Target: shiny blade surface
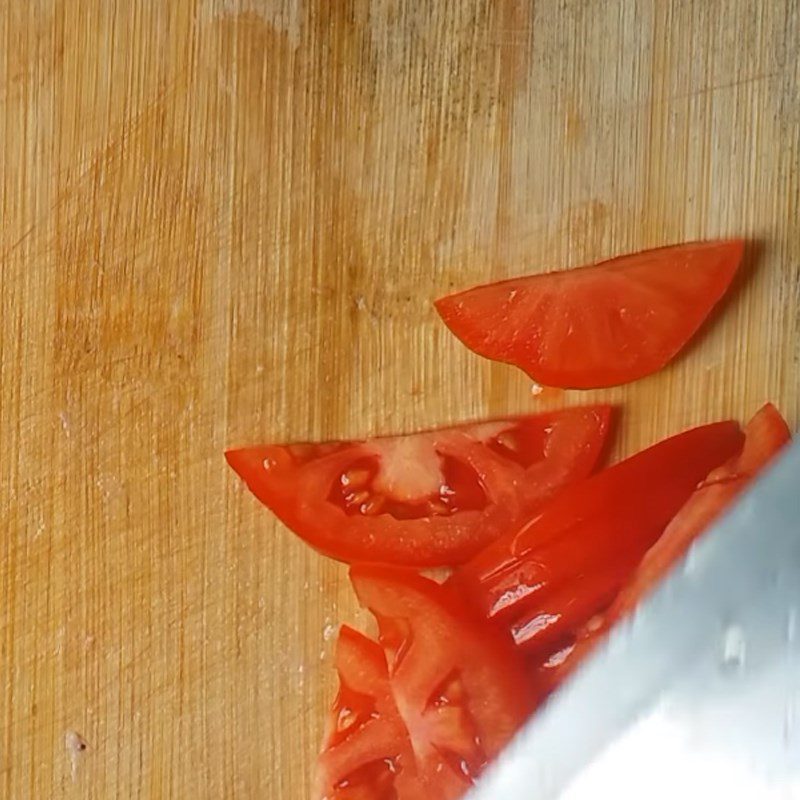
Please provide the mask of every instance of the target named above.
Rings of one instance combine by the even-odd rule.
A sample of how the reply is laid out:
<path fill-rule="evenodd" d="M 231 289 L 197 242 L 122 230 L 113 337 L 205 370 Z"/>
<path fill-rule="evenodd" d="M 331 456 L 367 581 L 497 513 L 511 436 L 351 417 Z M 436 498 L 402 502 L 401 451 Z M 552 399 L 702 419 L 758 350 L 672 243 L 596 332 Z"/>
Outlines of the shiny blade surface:
<path fill-rule="evenodd" d="M 470 794 L 468 800 L 538 800 L 657 799 L 800 800 L 800 446 L 798 442 L 723 518 L 706 533 L 629 620 L 615 627 L 607 641 L 527 725 Z"/>

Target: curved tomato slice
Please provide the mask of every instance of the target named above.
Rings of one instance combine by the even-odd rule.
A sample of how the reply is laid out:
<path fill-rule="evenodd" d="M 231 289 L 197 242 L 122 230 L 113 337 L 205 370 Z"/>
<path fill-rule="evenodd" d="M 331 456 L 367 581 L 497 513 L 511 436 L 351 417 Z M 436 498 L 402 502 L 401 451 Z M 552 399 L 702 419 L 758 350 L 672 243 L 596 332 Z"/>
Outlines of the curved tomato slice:
<path fill-rule="evenodd" d="M 684 555 L 693 541 L 721 514 L 748 484 L 778 453 L 791 439 L 789 427 L 773 404 L 765 404 L 745 427 L 745 441 L 742 451 L 719 468 L 710 472 L 703 483 L 698 487 L 643 558 L 632 580 L 614 603 L 607 616 L 613 621 L 630 612 L 680 557 Z"/>
<path fill-rule="evenodd" d="M 550 657 L 539 667 L 538 680 L 545 693 L 565 679 L 588 654 L 614 622 L 628 615 L 665 575 L 674 563 L 685 554 L 692 543 L 725 509 L 759 472 L 767 466 L 791 438 L 787 424 L 773 404 L 765 404 L 745 427 L 744 447 L 723 465 L 711 471 L 673 518 L 660 537 L 644 556 L 633 575 L 610 607 L 594 618 L 575 634 L 575 640 Z"/>
<path fill-rule="evenodd" d="M 529 651 L 546 651 L 607 605 L 678 510 L 709 471 L 740 451 L 744 439 L 736 422 L 722 422 L 693 429 L 663 441 L 583 481 L 565 488 L 524 525 L 506 534 L 454 573 L 449 582 L 467 595 L 483 617 L 495 620 L 504 630 L 510 630 L 517 644 Z"/>
<path fill-rule="evenodd" d="M 399 796 L 405 800 L 422 800 L 423 794 L 416 772 L 415 760 L 407 730 L 399 715 L 391 690 L 386 660 L 380 645 L 346 626 L 340 629 L 336 652 L 336 666 L 339 677 L 340 689 L 329 716 L 321 754 L 318 759 L 316 796 L 322 800 L 395 800 Z"/>
<path fill-rule="evenodd" d="M 430 797 L 445 799 L 459 797 L 516 732 L 532 708 L 532 694 L 523 665 L 508 640 L 473 620 L 445 587 L 409 571 L 390 567 L 358 565 L 351 567 L 351 578 L 360 602 L 374 614 L 380 627 L 380 640 L 387 655 L 391 689 L 411 742 L 417 776 L 431 791 Z"/>
<path fill-rule="evenodd" d="M 591 388 L 628 383 L 665 367 L 694 334 L 731 283 L 744 251 L 743 240 L 676 245 L 619 257 L 588 267 L 525 277 L 478 287 L 437 300 L 435 305 L 446 325 L 466 346 L 484 357 L 518 366 L 538 382 L 554 387 Z"/>
<path fill-rule="evenodd" d="M 344 561 L 379 561 L 418 566 L 439 566 L 463 562 L 563 486 L 590 473 L 600 454 L 609 426 L 610 408 L 606 406 L 568 409 L 529 416 L 467 424 L 403 436 L 385 437 L 363 441 L 264 446 L 227 451 L 226 459 L 252 490 L 287 526 L 321 552 Z"/>

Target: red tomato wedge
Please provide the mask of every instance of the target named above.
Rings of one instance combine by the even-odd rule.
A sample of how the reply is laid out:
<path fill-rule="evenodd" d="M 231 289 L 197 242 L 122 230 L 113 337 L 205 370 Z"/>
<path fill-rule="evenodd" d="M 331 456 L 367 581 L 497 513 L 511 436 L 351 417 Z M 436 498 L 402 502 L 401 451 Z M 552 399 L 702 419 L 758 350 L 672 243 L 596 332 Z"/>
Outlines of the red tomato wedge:
<path fill-rule="evenodd" d="M 524 277 L 473 288 L 435 301 L 436 308 L 447 326 L 467 347 L 487 358 L 516 365 L 544 385 L 568 388 L 597 388 L 626 383 L 660 370 L 683 348 L 727 290 L 745 251 L 742 239 L 677 245 L 619 257 L 587 267 Z"/>
<path fill-rule="evenodd" d="M 666 574 L 675 562 L 685 554 L 692 543 L 735 499 L 755 476 L 787 445 L 791 438 L 787 424 L 773 404 L 765 404 L 745 427 L 744 447 L 721 466 L 711 471 L 673 518 L 661 536 L 648 551 L 625 586 L 610 608 L 594 618 L 575 634 L 574 641 L 547 659 L 539 668 L 537 679 L 543 693 L 550 691 L 568 676 L 603 637 L 612 624 L 629 614 Z"/>
<path fill-rule="evenodd" d="M 392 694 L 385 656 L 381 646 L 347 626 L 340 629 L 336 652 L 336 664 L 340 687 L 328 720 L 322 751 L 318 760 L 316 797 L 325 800 L 391 800 L 399 796 L 405 798 L 423 798 L 422 788 L 417 777 L 414 757 L 407 729 L 400 716 Z"/>
<path fill-rule="evenodd" d="M 361 604 L 368 608 L 378 620 L 381 642 L 387 657 L 390 687 L 400 715 L 408 731 L 417 779 L 429 792 L 428 796 L 445 799 L 460 797 L 518 729 L 531 711 L 533 698 L 523 664 L 509 642 L 470 616 L 445 587 L 407 570 L 384 566 L 354 565 L 350 576 Z M 405 800 L 406 796 L 398 791 L 397 800 Z"/>
<path fill-rule="evenodd" d="M 226 459 L 260 501 L 270 508 L 288 527 L 321 552 L 344 561 L 366 561 L 418 566 L 452 565 L 466 560 L 564 486 L 589 474 L 599 458 L 609 427 L 611 408 L 596 405 L 513 418 L 479 422 L 407 435 L 321 444 L 272 445 L 227 451 Z"/>
<path fill-rule="evenodd" d="M 691 544 L 732 502 L 792 438 L 787 424 L 773 404 L 765 404 L 745 427 L 745 441 L 742 451 L 719 468 L 711 471 L 670 523 L 662 535 L 643 558 L 632 580 L 616 601 L 607 616 L 615 620 L 630 612 L 667 572 L 674 563 L 685 554 Z"/>
<path fill-rule="evenodd" d="M 634 570 L 642 557 L 707 473 L 740 451 L 744 437 L 736 422 L 723 422 L 696 428 L 665 440 L 585 480 L 565 488 L 526 523 L 509 532 L 456 571 L 449 581 L 454 589 L 463 593 L 484 617 L 494 621 L 505 630 L 510 631 L 517 645 L 528 652 L 550 654 L 553 646 L 604 608 Z"/>

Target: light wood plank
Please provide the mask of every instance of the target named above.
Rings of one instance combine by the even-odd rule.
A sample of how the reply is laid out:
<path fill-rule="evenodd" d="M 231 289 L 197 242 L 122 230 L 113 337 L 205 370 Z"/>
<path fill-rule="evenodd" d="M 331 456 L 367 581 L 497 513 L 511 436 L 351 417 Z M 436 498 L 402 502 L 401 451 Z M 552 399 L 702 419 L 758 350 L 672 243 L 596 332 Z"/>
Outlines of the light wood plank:
<path fill-rule="evenodd" d="M 441 0 L 285 0 L 7 0 L 0 5 L 0 324 L 2 532 L 0 536 L 0 796 L 7 798 L 303 798 L 333 685 L 327 625 L 360 618 L 342 568 L 312 553 L 262 511 L 226 469 L 221 451 L 236 443 L 390 432 L 601 397 L 624 405 L 617 452 L 625 453 L 690 424 L 731 415 L 745 419 L 767 398 L 777 402 L 795 427 L 800 419 L 800 239 L 797 228 L 800 169 L 800 9 L 796 0 Z M 622 389 L 536 400 L 523 374 L 468 354 L 438 323 L 430 301 L 441 293 L 481 281 L 580 263 L 667 242 L 728 235 L 749 236 L 748 272 L 722 313 L 683 357 L 659 375 Z"/>

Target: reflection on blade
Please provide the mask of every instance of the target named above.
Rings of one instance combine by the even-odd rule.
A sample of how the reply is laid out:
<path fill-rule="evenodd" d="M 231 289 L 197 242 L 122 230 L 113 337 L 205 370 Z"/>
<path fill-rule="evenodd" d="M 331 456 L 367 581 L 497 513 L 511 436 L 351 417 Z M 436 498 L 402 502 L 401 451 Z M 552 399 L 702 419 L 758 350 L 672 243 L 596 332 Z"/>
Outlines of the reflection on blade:
<path fill-rule="evenodd" d="M 800 447 L 798 443 L 695 547 L 629 621 L 619 624 L 606 643 L 520 734 L 471 794 L 468 800 L 566 800 L 648 798 L 779 800 L 800 800 Z"/>

